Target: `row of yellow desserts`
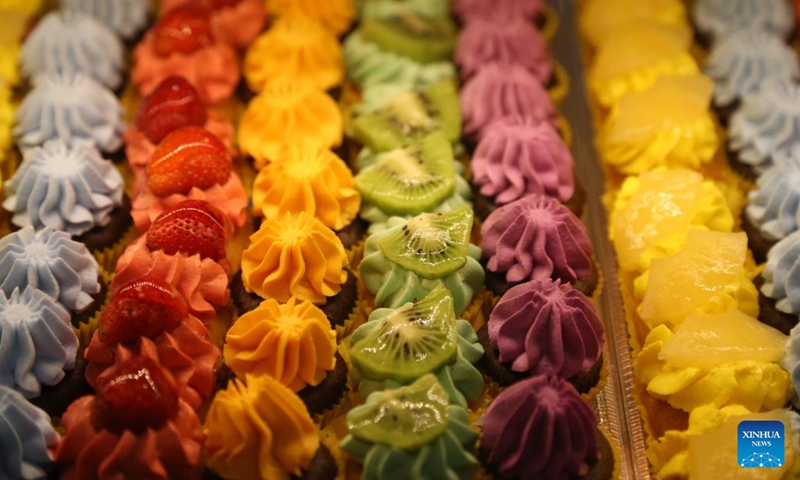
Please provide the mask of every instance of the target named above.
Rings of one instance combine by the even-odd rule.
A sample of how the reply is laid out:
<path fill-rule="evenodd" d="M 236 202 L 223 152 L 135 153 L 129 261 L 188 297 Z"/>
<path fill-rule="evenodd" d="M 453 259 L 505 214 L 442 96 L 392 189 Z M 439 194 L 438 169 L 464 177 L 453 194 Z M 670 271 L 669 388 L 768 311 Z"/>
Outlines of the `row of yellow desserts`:
<path fill-rule="evenodd" d="M 710 110 L 713 83 L 701 74 L 690 49 L 693 36 L 680 0 L 587 0 L 581 7 L 580 26 L 586 44 L 589 97 L 594 106 L 597 150 L 606 174 L 606 206 L 609 213 L 609 235 L 617 253 L 620 281 L 632 343 L 638 394 L 650 434 L 648 457 L 660 477 L 719 478 L 723 473 L 736 478 L 746 478 L 755 471 L 736 467 L 736 425 L 743 419 L 771 419 L 783 421 L 790 433 L 790 414 L 784 409 L 791 392 L 789 377 L 780 365 L 787 337 L 758 321 L 758 295 L 752 281 L 758 272 L 747 247 L 746 234 L 736 231 L 744 200 L 743 183 L 728 167 L 720 147 L 722 132 Z M 787 463 L 764 478 L 781 478 L 795 466 L 796 446 L 787 439 Z"/>

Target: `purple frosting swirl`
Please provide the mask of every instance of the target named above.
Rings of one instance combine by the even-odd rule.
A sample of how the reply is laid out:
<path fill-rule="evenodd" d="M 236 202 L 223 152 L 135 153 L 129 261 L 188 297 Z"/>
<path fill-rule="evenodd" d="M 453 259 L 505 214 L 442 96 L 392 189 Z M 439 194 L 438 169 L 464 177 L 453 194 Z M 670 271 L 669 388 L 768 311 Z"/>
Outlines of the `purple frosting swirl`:
<path fill-rule="evenodd" d="M 566 379 L 588 372 L 599 359 L 602 353 L 604 329 L 592 303 L 585 295 L 559 280 L 554 281 L 548 278 L 541 278 L 511 288 L 501 299 L 492 312 L 488 324 L 488 329 L 491 345 L 498 349 L 501 362 L 510 362 L 512 370 L 520 372 L 529 372 L 534 375 L 550 375 Z"/>
<path fill-rule="evenodd" d="M 567 479 L 586 475 L 590 465 L 599 459 L 596 435 L 597 421 L 589 406 L 583 401 L 577 391 L 569 383 L 552 377 L 536 376 L 517 383 L 498 395 L 490 405 L 483 418 L 481 445 L 488 453 L 488 463 L 495 466 L 506 477 L 531 479 Z"/>
<path fill-rule="evenodd" d="M 506 282 L 514 283 L 541 278 L 557 278 L 573 284 L 588 277 L 592 266 L 592 246 L 583 224 L 569 209 L 554 199 L 540 195 L 531 195 L 498 208 L 488 216 L 481 229 L 483 240 L 482 245 L 483 257 L 488 259 L 487 268 L 493 272 L 506 272 Z"/>
<path fill-rule="evenodd" d="M 493 62 L 483 65 L 474 76 L 466 82 L 460 93 L 460 97 L 465 135 L 479 138 L 484 134 L 487 127 L 495 121 L 505 116 L 514 115 L 529 117 L 537 121 L 550 123 L 556 128 L 558 117 L 556 110 L 545 88 L 537 78 L 522 65 L 514 64 L 502 64 Z"/>
<path fill-rule="evenodd" d="M 463 78 L 468 78 L 475 74 L 484 64 L 495 61 L 521 65 L 534 74 L 542 84 L 547 84 L 551 77 L 553 68 L 546 42 L 533 24 L 519 17 L 503 22 L 502 28 L 498 28 L 498 22 L 491 18 L 481 17 L 470 20 L 460 32 L 455 58 Z"/>
<path fill-rule="evenodd" d="M 474 184 L 480 187 L 480 193 L 493 198 L 496 204 L 502 205 L 532 194 L 538 194 L 556 198 L 563 203 L 573 197 L 575 187 L 573 174 L 574 164 L 573 157 L 555 129 L 548 123 L 518 116 L 510 116 L 502 118 L 487 128 L 477 147 L 471 163 Z"/>
<path fill-rule="evenodd" d="M 544 10 L 544 0 L 452 0 L 452 6 L 453 12 L 463 21 L 471 21 L 477 18 L 481 18 L 492 17 L 495 22 L 502 22 L 513 19 L 522 18 L 529 20 L 533 20 L 540 16 Z"/>

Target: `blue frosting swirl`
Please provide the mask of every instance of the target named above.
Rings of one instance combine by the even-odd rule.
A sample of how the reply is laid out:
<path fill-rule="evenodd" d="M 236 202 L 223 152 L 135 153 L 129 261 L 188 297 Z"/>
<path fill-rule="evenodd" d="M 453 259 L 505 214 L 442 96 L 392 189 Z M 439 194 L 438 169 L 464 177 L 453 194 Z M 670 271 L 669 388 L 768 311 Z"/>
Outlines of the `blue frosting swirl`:
<path fill-rule="evenodd" d="M 124 46 L 119 38 L 103 24 L 91 17 L 82 13 L 69 11 L 65 12 L 57 11 L 48 14 L 40 20 L 35 28 L 24 42 L 20 55 L 21 68 L 25 74 L 31 77 L 48 74 L 57 74 L 72 75 L 78 73 L 83 73 L 112 89 L 117 89 L 122 83 Z"/>
<path fill-rule="evenodd" d="M 800 87 L 794 81 L 767 81 L 757 93 L 744 99 L 741 105 L 731 118 L 729 133 L 729 148 L 737 154 L 739 161 L 753 167 L 759 174 L 774 164 L 777 158 L 791 156 L 793 148 L 800 146 Z"/>
<path fill-rule="evenodd" d="M 792 399 L 793 404 L 800 409 L 800 323 L 790 331 L 790 334 L 785 349 L 785 353 L 782 362 L 784 369 L 789 373 L 792 383 L 794 392 Z"/>
<path fill-rule="evenodd" d="M 741 28 L 753 27 L 783 38 L 788 38 L 794 26 L 794 13 L 786 0 L 696 0 L 693 5 L 692 15 L 695 25 L 700 32 L 716 37 Z"/>
<path fill-rule="evenodd" d="M 100 284 L 98 280 L 99 265 L 84 244 L 72 240 L 66 232 L 57 231 L 47 227 L 37 232 L 30 225 L 0 239 L 0 288 L 8 297 L 17 289 L 23 289 L 28 286 L 42 291 L 69 309 L 79 312 L 89 307 L 93 303 L 92 295 L 100 292 Z"/>
<path fill-rule="evenodd" d="M 84 74 L 74 75 L 45 75 L 35 79 L 35 88 L 25 97 L 15 114 L 16 125 L 13 132 L 20 147 L 24 149 L 44 144 L 47 140 L 60 139 L 69 144 L 79 140 L 91 141 L 99 150 L 110 152 L 117 150 L 122 144 L 121 137 L 126 127 L 123 121 L 124 110 L 112 92 Z"/>
<path fill-rule="evenodd" d="M 16 288 L 9 297 L 0 291 L 0 376 L 0 385 L 16 389 L 27 398 L 39 396 L 42 385 L 55 385 L 63 379 L 65 370 L 70 370 L 74 368 L 79 341 L 70 324 L 70 313 L 52 298 L 43 292 L 26 286 L 22 293 Z"/>
<path fill-rule="evenodd" d="M 29 403 L 22 395 L 15 391 L 0 385 L 0 445 L 3 453 L 0 457 L 0 478 L 11 480 L 26 480 L 41 479 L 46 477 L 46 471 L 42 468 L 53 462 L 48 450 L 54 448 L 58 441 L 58 435 L 51 426 L 50 418 L 45 412 Z"/>
<path fill-rule="evenodd" d="M 139 32 L 146 27 L 149 19 L 150 7 L 151 2 L 140 0 L 61 0 L 61 8 L 67 10 L 76 10 L 84 12 L 96 18 L 115 31 L 122 37 L 126 39 L 132 39 Z"/>
<path fill-rule="evenodd" d="M 12 222 L 21 227 L 31 225 L 37 229 L 47 226 L 57 230 L 63 230 L 74 236 L 80 235 L 95 227 L 108 224 L 111 211 L 123 203 L 124 180 L 112 163 L 103 159 L 94 147 L 80 142 L 70 147 L 58 139 L 47 143 L 41 148 L 37 147 L 26 151 L 24 161 L 12 178 L 5 183 L 6 197 L 2 207 L 13 213 Z"/>
<path fill-rule="evenodd" d="M 758 227 L 763 235 L 772 240 L 779 240 L 798 230 L 800 223 L 800 149 L 790 157 L 778 160 L 776 164 L 767 170 L 758 178 L 756 189 L 749 193 L 749 203 L 745 211 L 747 218 Z"/>
<path fill-rule="evenodd" d="M 766 266 L 762 275 L 764 283 L 760 291 L 766 296 L 776 300 L 776 308 L 784 313 L 796 314 L 800 313 L 800 288 L 796 288 L 800 283 L 800 230 L 784 238 L 774 245 L 768 253 Z"/>

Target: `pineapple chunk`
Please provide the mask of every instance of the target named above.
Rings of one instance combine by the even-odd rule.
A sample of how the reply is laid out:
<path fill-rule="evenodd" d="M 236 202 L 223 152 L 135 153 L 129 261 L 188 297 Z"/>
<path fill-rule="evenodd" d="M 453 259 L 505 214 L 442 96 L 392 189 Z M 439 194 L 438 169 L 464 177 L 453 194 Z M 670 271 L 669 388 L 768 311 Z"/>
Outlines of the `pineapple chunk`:
<path fill-rule="evenodd" d="M 581 31 L 592 44 L 597 46 L 609 35 L 646 21 L 669 26 L 689 32 L 684 5 L 680 0 L 589 0 L 582 6 L 579 20 Z"/>

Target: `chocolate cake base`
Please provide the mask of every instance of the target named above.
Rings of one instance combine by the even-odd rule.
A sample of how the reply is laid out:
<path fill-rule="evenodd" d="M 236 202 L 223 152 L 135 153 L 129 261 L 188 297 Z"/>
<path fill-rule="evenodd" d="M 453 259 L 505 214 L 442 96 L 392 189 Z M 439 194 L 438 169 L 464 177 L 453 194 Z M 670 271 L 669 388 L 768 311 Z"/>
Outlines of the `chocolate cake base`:
<path fill-rule="evenodd" d="M 488 290 L 500 298 L 511 288 L 525 282 L 507 283 L 505 272 L 494 272 L 488 269 L 486 265 L 486 258 L 481 261 L 485 271 L 485 284 Z M 590 272 L 587 278 L 581 280 L 572 285 L 573 288 L 579 291 L 588 297 L 591 297 L 595 291 L 599 283 L 599 277 L 597 265 L 592 261 Z"/>
<path fill-rule="evenodd" d="M 72 371 L 68 371 L 63 379 L 57 384 L 53 386 L 42 386 L 41 394 L 37 397 L 30 400 L 32 404 L 40 408 L 52 417 L 61 417 L 66 411 L 70 404 L 79 398 L 86 395 L 90 395 L 93 391 L 85 377 L 85 370 L 87 363 L 83 356 L 81 348 L 76 359 L 75 367 Z"/>
<path fill-rule="evenodd" d="M 798 314 L 789 314 L 781 311 L 776 308 L 776 301 L 766 296 L 761 292 L 761 288 L 764 283 L 763 277 L 759 276 L 754 280 L 754 284 L 759 292 L 759 313 L 758 320 L 763 323 L 776 329 L 788 336 L 790 332 L 798 323 Z"/>
<path fill-rule="evenodd" d="M 758 227 L 751 222 L 743 210 L 741 217 L 741 228 L 746 233 L 748 241 L 748 246 L 752 251 L 756 262 L 761 263 L 765 262 L 769 251 L 777 242 L 769 239 L 765 237 Z"/>
<path fill-rule="evenodd" d="M 114 245 L 133 226 L 133 220 L 130 213 L 131 209 L 131 203 L 128 195 L 123 195 L 123 205 L 112 210 L 109 223 L 104 226 L 98 226 L 93 228 L 81 235 L 73 237 L 73 240 L 84 244 L 90 251 L 95 252 Z"/>
<path fill-rule="evenodd" d="M 319 447 L 311 461 L 309 466 L 300 477 L 292 475 L 289 477 L 294 480 L 334 480 L 338 472 L 338 469 L 334 458 L 330 451 L 324 444 L 320 443 Z M 222 480 L 223 478 L 213 471 L 205 470 L 202 477 L 203 480 Z M 258 476 L 255 472 L 253 479 Z"/>
<path fill-rule="evenodd" d="M 298 392 L 298 396 L 303 400 L 311 415 L 321 414 L 326 410 L 337 404 L 348 390 L 347 377 L 348 371 L 346 363 L 340 355 L 336 352 L 335 359 L 336 363 L 334 369 L 328 373 L 321 383 L 315 386 L 308 386 Z"/>

